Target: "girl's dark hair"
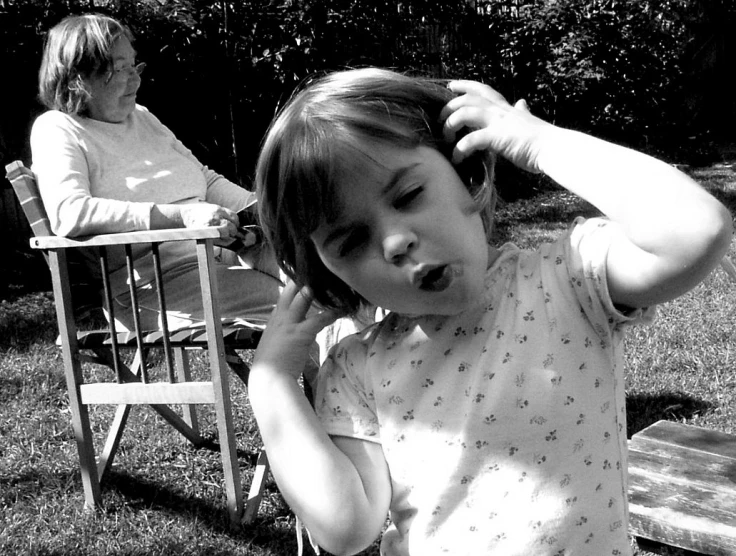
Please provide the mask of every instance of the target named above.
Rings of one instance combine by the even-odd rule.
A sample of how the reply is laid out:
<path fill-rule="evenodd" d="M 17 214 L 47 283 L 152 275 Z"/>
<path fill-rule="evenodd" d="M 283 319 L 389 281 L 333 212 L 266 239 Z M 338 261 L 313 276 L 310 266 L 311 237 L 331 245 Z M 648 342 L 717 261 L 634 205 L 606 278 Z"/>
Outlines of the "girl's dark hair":
<path fill-rule="evenodd" d="M 366 143 L 378 142 L 404 148 L 423 146 L 435 148 L 450 160 L 454 145 L 444 139 L 440 111 L 455 95 L 443 81 L 409 76 L 383 69 L 365 68 L 333 73 L 310 82 L 294 94 L 273 121 L 263 143 L 256 169 L 256 184 L 261 222 L 283 270 L 300 286 L 309 286 L 318 304 L 353 316 L 368 303 L 362 297 L 328 270 L 322 262 L 309 236 L 323 222 L 333 221 L 338 213 L 337 198 L 338 178 L 350 157 L 363 153 Z M 495 198 L 493 183 L 494 158 L 491 153 L 472 157 L 456 169 L 476 201 L 489 237 Z"/>
<path fill-rule="evenodd" d="M 123 35 L 133 42 L 133 36 L 129 29 L 113 18 L 98 14 L 85 14 L 65 18 L 47 33 L 39 75 L 39 98 L 46 107 L 70 114 L 84 113 L 90 94 L 84 84 L 84 78 L 97 73 L 105 73 L 112 65 L 111 53 L 115 41 Z"/>

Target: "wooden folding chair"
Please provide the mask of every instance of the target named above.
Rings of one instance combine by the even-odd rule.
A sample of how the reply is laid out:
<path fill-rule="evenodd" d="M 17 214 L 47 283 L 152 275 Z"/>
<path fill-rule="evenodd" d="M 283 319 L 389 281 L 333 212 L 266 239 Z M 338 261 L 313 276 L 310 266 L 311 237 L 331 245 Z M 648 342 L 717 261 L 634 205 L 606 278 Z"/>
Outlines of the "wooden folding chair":
<path fill-rule="evenodd" d="M 220 238 L 220 228 L 160 230 L 98 235 L 71 239 L 55 236 L 52 232 L 32 173 L 19 161 L 6 166 L 7 173 L 33 230 L 32 247 L 44 252 L 50 269 L 73 426 L 78 448 L 86 506 L 93 507 L 101 504 L 100 483 L 112 464 L 132 405 L 147 404 L 192 443 L 199 446 L 204 440 L 200 434 L 194 404 L 214 404 L 223 468 L 228 511 L 232 525 L 250 522 L 257 513 L 268 469 L 265 451 L 260 453 L 248 498 L 244 506 L 236 449 L 231 405 L 228 366 L 246 383 L 249 369 L 235 350 L 256 348 L 261 335 L 261 329 L 222 324 L 217 305 L 218 294 L 213 265 L 213 241 Z M 107 270 L 107 247 L 125 245 L 129 276 L 134 272 L 131 245 L 145 243 L 152 245 L 161 313 L 164 317 L 161 330 L 147 331 L 138 329 L 137 309 L 133 311 L 136 326 L 134 332 L 116 332 L 113 317 L 104 330 L 79 331 L 75 320 L 74 293 L 70 277 L 75 267 L 69 263 L 73 254 L 82 250 L 85 265 L 93 258 L 99 263 L 102 297 L 109 314 L 115 315 Z M 173 331 L 168 330 L 157 246 L 167 241 L 196 241 L 205 326 Z M 88 407 L 94 404 L 118 405 L 103 449 L 97 459 L 91 427 Z M 207 350 L 210 374 L 207 381 L 191 381 L 187 353 L 189 349 Z M 114 371 L 114 382 L 85 382 L 82 370 L 82 361 L 104 365 Z M 165 381 L 150 371 L 147 352 L 153 349 L 162 350 L 166 368 Z M 125 365 L 121 356 L 122 350 L 136 350 L 132 365 Z M 181 405 L 182 417 L 168 405 Z M 134 308 L 137 303 L 134 287 L 131 291 Z"/>
<path fill-rule="evenodd" d="M 633 435 L 629 443 L 629 480 L 630 530 L 635 536 L 707 555 L 736 555 L 736 436 L 691 425 L 661 420 Z M 720 265 L 732 280 L 736 281 L 736 267 L 727 256 Z"/>

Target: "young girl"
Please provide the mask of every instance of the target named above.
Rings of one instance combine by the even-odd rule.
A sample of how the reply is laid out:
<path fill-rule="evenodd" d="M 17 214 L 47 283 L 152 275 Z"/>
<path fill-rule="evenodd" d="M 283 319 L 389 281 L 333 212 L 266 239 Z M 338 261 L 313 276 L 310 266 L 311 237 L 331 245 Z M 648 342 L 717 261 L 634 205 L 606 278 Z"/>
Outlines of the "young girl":
<path fill-rule="evenodd" d="M 651 320 L 653 306 L 679 296 L 700 282 L 722 258 L 731 240 L 732 220 L 726 209 L 680 171 L 647 156 L 546 122 L 531 115 L 522 101 L 513 106 L 490 87 L 465 80 L 441 84 L 374 68 L 335 73 L 306 87 L 285 106 L 266 137 L 257 170 L 261 217 L 282 265 L 294 282 L 286 287 L 257 351 L 250 377 L 250 397 L 279 489 L 320 546 L 335 554 L 353 554 L 370 546 L 391 519 L 382 539 L 381 554 L 618 555 L 631 553 L 627 532 L 627 465 L 622 340 L 627 324 Z M 578 220 L 556 241 L 531 252 L 490 244 L 493 162 L 497 154 L 530 171 L 543 173 L 603 211 L 605 219 Z M 296 383 L 316 333 L 337 317 L 355 312 L 369 304 L 390 310 L 388 317 L 336 345 L 320 371 L 314 411 Z"/>

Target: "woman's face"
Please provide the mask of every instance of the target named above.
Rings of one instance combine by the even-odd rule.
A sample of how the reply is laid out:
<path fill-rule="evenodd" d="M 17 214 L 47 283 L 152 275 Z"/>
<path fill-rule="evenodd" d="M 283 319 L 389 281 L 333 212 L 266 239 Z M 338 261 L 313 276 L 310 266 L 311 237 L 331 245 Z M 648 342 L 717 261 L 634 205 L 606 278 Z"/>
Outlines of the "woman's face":
<path fill-rule="evenodd" d="M 112 61 L 113 65 L 110 71 L 87 76 L 84 80 L 91 97 L 87 105 L 87 114 L 90 118 L 104 122 L 117 123 L 124 121 L 135 109 L 137 91 L 141 83 L 141 79 L 135 69 L 136 61 L 136 53 L 127 37 L 121 36 L 114 42 L 112 50 Z"/>

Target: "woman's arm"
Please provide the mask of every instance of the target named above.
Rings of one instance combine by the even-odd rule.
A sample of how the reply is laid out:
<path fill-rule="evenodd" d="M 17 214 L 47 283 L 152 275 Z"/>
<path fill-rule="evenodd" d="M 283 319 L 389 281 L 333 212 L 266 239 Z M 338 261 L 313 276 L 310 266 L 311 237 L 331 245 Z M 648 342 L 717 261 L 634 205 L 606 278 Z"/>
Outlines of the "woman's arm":
<path fill-rule="evenodd" d="M 135 203 L 91 196 L 90 182 L 87 158 L 75 134 L 74 123 L 70 117 L 53 110 L 40 116 L 34 123 L 31 133 L 31 146 L 33 161 L 32 169 L 37 179 L 40 193 L 54 234 L 67 237 L 112 232 L 124 232 L 148 228 L 152 203 Z"/>
<path fill-rule="evenodd" d="M 194 163 L 203 174 L 206 184 L 205 201 L 228 208 L 236 212 L 253 205 L 257 202 L 256 194 L 232 182 L 217 172 L 202 164 L 196 157 L 181 141 L 177 139 L 171 131 L 152 115 L 150 116 L 172 137 L 174 149 Z"/>
<path fill-rule="evenodd" d="M 34 124 L 31 134 L 31 143 L 33 158 L 33 170 L 37 178 L 41 195 L 54 233 L 61 236 L 70 237 L 103 233 L 125 232 L 139 230 L 185 227 L 200 227 L 227 224 L 231 237 L 238 237 L 236 212 L 213 203 L 198 202 L 159 204 L 153 202 L 124 200 L 97 195 L 93 195 L 88 157 L 92 156 L 82 146 L 82 140 L 76 136 L 80 133 L 80 124 L 64 114 L 52 111 L 40 116 Z M 231 183 L 236 206 L 246 205 L 251 194 Z M 125 191 L 111 191 L 110 197 L 124 195 Z M 93 149 L 91 140 L 86 148 Z"/>
<path fill-rule="evenodd" d="M 715 267 L 727 251 L 733 232 L 732 217 L 726 208 L 686 175 L 672 167 L 647 155 L 577 132 L 556 127 L 530 114 L 523 102 L 511 107 L 497 91 L 478 83 L 461 81 L 451 83 L 449 87 L 461 95 L 449 102 L 443 113 L 447 137 L 451 139 L 463 126 L 474 130 L 457 142 L 454 157 L 458 162 L 479 149 L 490 149 L 524 169 L 543 172 L 562 186 L 593 204 L 617 225 L 620 233 L 616 234 L 610 246 L 607 262 L 608 287 L 614 303 L 631 307 L 641 307 L 671 300 L 692 288 Z"/>
<path fill-rule="evenodd" d="M 297 382 L 318 331 L 335 319 L 329 312 L 309 312 L 311 301 L 299 292 L 293 283 L 288 283 L 259 344 L 249 378 L 250 399 L 277 484 L 293 511 L 302 519 L 319 545 L 334 554 L 353 554 L 366 548 L 381 532 L 388 512 L 391 490 L 389 475 L 380 445 L 360 440 L 340 437 L 330 438 L 323 429 Z"/>

